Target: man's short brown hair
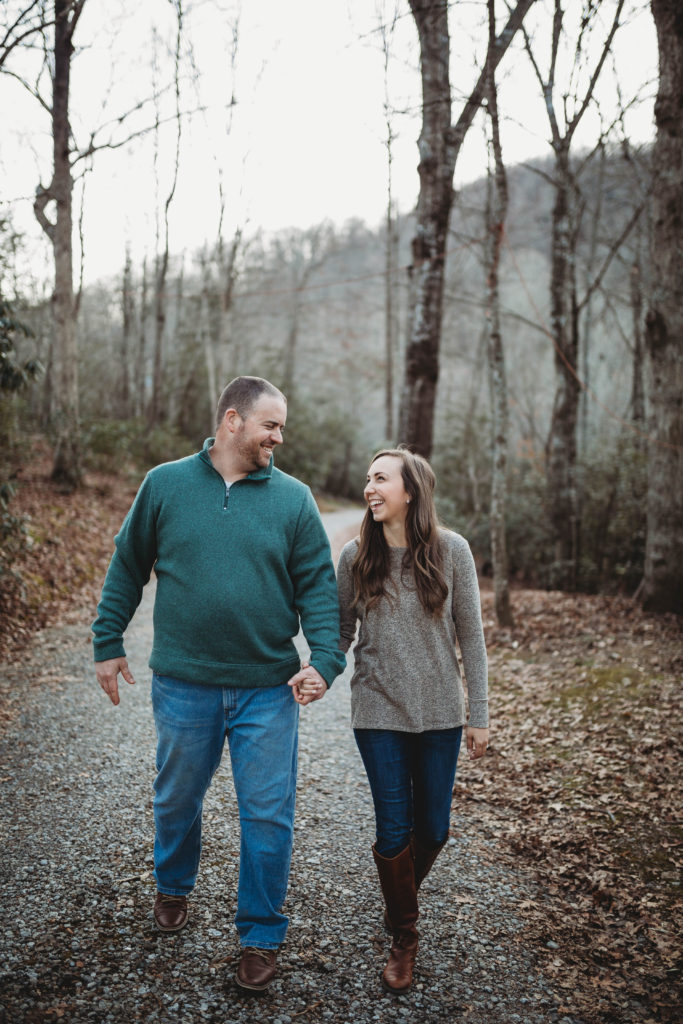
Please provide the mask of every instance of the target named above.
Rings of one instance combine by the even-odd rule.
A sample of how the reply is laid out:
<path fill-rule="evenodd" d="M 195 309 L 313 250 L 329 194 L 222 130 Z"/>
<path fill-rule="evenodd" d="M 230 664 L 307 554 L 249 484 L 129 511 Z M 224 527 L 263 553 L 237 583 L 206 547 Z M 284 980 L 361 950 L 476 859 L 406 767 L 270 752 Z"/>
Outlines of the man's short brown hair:
<path fill-rule="evenodd" d="M 240 376 L 233 379 L 224 389 L 219 399 L 216 414 L 216 431 L 220 425 L 228 408 L 234 408 L 242 418 L 246 417 L 257 400 L 264 394 L 279 398 L 286 403 L 286 397 L 272 384 L 263 378 L 252 376 Z"/>

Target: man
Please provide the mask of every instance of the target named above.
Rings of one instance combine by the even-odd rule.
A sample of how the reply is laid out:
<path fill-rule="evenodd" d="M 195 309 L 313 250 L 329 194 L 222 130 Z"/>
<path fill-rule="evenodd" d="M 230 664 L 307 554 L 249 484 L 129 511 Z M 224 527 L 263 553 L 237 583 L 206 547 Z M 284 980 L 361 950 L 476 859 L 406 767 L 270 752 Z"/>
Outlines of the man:
<path fill-rule="evenodd" d="M 240 817 L 241 839 L 236 924 L 242 950 L 236 981 L 243 989 L 265 990 L 275 972 L 277 951 L 286 934 L 288 919 L 282 912 L 288 881 L 293 835 L 299 705 L 320 698 L 345 664 L 338 645 L 338 610 L 335 577 L 326 536 L 309 488 L 273 467 L 273 450 L 282 443 L 287 410 L 285 397 L 269 382 L 257 377 L 238 377 L 224 389 L 217 407 L 216 433 L 196 455 L 156 467 L 147 475 L 120 530 L 93 626 L 97 679 L 115 706 L 119 703 L 118 674 L 133 684 L 122 640 L 153 568 L 157 578 L 154 614 L 152 700 L 158 740 L 154 806 L 156 899 L 153 916 L 162 932 L 178 932 L 188 921 L 187 897 L 195 883 L 200 858 L 202 804 L 227 738 Z M 300 623 L 311 651 L 304 684 L 294 643 Z"/>

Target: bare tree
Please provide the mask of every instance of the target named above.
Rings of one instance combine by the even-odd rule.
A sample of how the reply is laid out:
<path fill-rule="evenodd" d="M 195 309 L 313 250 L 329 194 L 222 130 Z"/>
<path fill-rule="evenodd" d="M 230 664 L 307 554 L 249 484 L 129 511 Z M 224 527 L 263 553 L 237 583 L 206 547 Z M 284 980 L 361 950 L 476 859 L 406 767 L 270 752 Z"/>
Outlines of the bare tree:
<path fill-rule="evenodd" d="M 51 184 L 38 186 L 34 203 L 35 215 L 51 244 L 54 257 L 53 336 L 48 364 L 47 386 L 56 438 L 52 476 L 63 488 L 72 489 L 78 485 L 82 476 L 80 446 L 77 321 L 80 294 L 74 294 L 73 271 L 73 214 L 74 168 L 79 161 L 87 167 L 91 157 L 101 149 L 117 149 L 149 131 L 146 126 L 122 138 L 122 128 L 148 101 L 143 100 L 92 131 L 86 146 L 79 148 L 73 136 L 70 121 L 70 82 L 75 30 L 87 0 L 25 0 L 25 4 L 0 7 L 6 16 L 0 28 L 0 71 L 19 81 L 51 117 L 53 148 Z M 42 61 L 34 82 L 11 67 L 13 57 L 19 52 L 42 54 Z M 47 71 L 50 77 L 51 99 L 42 94 L 42 80 Z M 79 219 L 79 232 L 82 240 L 82 223 Z"/>
<path fill-rule="evenodd" d="M 422 128 L 418 143 L 420 187 L 412 252 L 407 345 L 398 439 L 408 443 L 427 457 L 431 454 L 440 346 L 447 233 L 453 198 L 453 177 L 458 156 L 468 130 L 485 95 L 489 67 L 497 67 L 534 0 L 518 0 L 505 27 L 487 54 L 485 65 L 455 124 L 451 118 L 450 43 L 448 20 L 448 0 L 410 0 L 411 10 L 418 30 L 421 58 L 422 98 Z"/>
<path fill-rule="evenodd" d="M 128 418 L 131 413 L 130 361 L 135 325 L 135 305 L 130 248 L 126 247 L 122 284 L 122 332 L 121 337 L 118 398 L 119 414 L 124 418 Z"/>
<path fill-rule="evenodd" d="M 206 366 L 207 402 L 207 412 L 215 407 L 216 397 L 219 393 L 218 380 L 214 345 L 213 341 L 210 308 L 210 298 L 213 288 L 210 259 L 205 247 L 199 258 L 201 273 L 201 288 L 199 312 L 197 327 L 198 335 Z"/>
<path fill-rule="evenodd" d="M 79 485 L 82 474 L 81 470 L 76 317 L 73 282 L 72 251 L 72 203 L 73 183 L 70 159 L 70 130 L 69 117 L 71 61 L 74 33 L 86 0 L 55 0 L 51 112 L 53 147 L 53 175 L 49 186 L 38 186 L 34 206 L 35 215 L 52 245 L 54 254 L 55 274 L 53 302 L 57 372 L 57 385 L 55 393 L 57 439 L 52 471 L 53 480 L 69 490 Z M 49 219 L 45 208 L 54 201 L 56 209 L 54 220 Z"/>
<path fill-rule="evenodd" d="M 489 65 L 487 96 L 488 113 L 491 125 L 491 147 L 494 162 L 493 181 L 490 168 L 487 192 L 487 243 L 486 247 L 487 285 L 488 355 L 492 397 L 493 424 L 492 439 L 492 471 L 490 524 L 495 608 L 498 621 L 502 626 L 513 626 L 513 619 L 510 600 L 506 531 L 507 465 L 509 413 L 505 359 L 501 331 L 499 284 L 499 264 L 508 203 L 508 187 L 500 139 L 496 81 L 494 69 Z M 489 47 L 495 43 L 495 0 L 488 0 L 489 24 Z"/>
<path fill-rule="evenodd" d="M 645 568 L 641 597 L 645 607 L 654 610 L 679 612 L 683 610 L 683 391 L 683 248 L 681 237 L 683 218 L 683 185 L 680 178 L 683 161 L 683 18 L 678 0 L 652 0 L 651 7 L 656 26 L 659 50 L 659 86 L 655 110 L 657 130 L 654 152 L 654 232 L 652 252 L 653 282 L 650 304 L 646 319 L 646 345 L 648 361 L 652 435 L 648 456 L 648 496 Z"/>
<path fill-rule="evenodd" d="M 398 224 L 393 193 L 393 158 L 395 134 L 389 91 L 389 69 L 391 53 L 391 40 L 398 17 L 398 10 L 395 5 L 389 24 L 380 19 L 380 30 L 382 46 L 384 81 L 384 99 L 383 104 L 386 134 L 385 141 L 387 168 L 387 198 L 385 224 L 385 435 L 388 440 L 394 437 L 394 368 L 397 331 Z"/>
<path fill-rule="evenodd" d="M 582 96 L 571 96 L 575 106 L 571 113 L 566 81 L 557 82 L 557 68 L 565 14 L 560 0 L 555 0 L 548 70 L 545 78 L 534 55 L 529 36 L 525 33 L 526 48 L 541 89 L 550 126 L 555 165 L 553 178 L 554 196 L 551 235 L 551 324 L 555 354 L 556 391 L 546 453 L 549 516 L 555 540 L 553 583 L 562 588 L 575 588 L 579 554 L 579 516 L 576 473 L 579 390 L 578 366 L 580 309 L 577 297 L 576 264 L 576 243 L 578 231 L 573 203 L 577 186 L 571 163 L 571 148 L 578 128 L 591 103 L 600 74 L 606 61 L 620 21 L 624 0 L 617 0 L 613 19 Z M 584 62 L 583 51 L 590 28 L 596 22 L 601 1 L 585 0 L 579 35 L 576 42 L 576 66 Z M 593 291 L 591 286 L 584 297 L 584 307 Z M 562 91 L 558 110 L 558 88 Z"/>
<path fill-rule="evenodd" d="M 169 212 L 177 187 L 180 158 L 181 128 L 182 124 L 180 106 L 180 61 L 183 26 L 183 9 L 182 0 L 173 0 L 176 17 L 176 34 L 174 56 L 174 81 L 176 112 L 176 141 L 171 183 L 163 206 L 163 247 L 161 251 L 157 248 L 154 301 L 155 319 L 152 379 L 152 391 L 148 413 L 148 420 L 151 426 L 160 424 L 163 408 L 163 344 L 166 315 L 166 282 L 169 260 Z M 157 140 L 160 124 L 158 106 L 155 130 Z"/>
<path fill-rule="evenodd" d="M 642 429 L 645 424 L 645 398 L 643 372 L 644 348 L 642 313 L 643 306 L 641 281 L 642 275 L 639 263 L 636 259 L 631 269 L 630 280 L 631 299 L 633 315 L 633 361 L 631 403 L 631 414 L 633 422 Z"/>
<path fill-rule="evenodd" d="M 292 284 L 288 326 L 284 349 L 281 379 L 283 392 L 291 397 L 295 393 L 297 380 L 297 351 L 302 315 L 304 307 L 304 296 L 312 276 L 323 266 L 329 255 L 332 235 L 328 224 L 324 224 L 302 231 L 291 231 L 275 243 L 279 255 L 289 266 L 289 272 Z"/>
<path fill-rule="evenodd" d="M 138 341 L 135 354 L 134 365 L 134 379 L 135 383 L 134 400 L 134 412 L 136 417 L 142 418 L 145 412 L 147 391 L 146 387 L 147 333 L 147 327 L 149 314 L 147 258 L 146 255 L 143 259 L 140 292 L 140 310 L 138 324 Z"/>

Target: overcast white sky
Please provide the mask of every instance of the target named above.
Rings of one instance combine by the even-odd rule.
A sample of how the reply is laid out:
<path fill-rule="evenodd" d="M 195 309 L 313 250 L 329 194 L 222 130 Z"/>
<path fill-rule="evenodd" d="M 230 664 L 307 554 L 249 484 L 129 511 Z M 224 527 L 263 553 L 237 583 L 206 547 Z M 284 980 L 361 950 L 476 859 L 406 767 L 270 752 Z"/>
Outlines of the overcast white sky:
<path fill-rule="evenodd" d="M 228 103 L 234 85 L 230 64 L 231 28 L 236 8 L 226 0 L 199 0 L 188 12 L 187 24 L 199 85 L 184 84 L 183 108 L 208 107 L 183 123 L 180 176 L 171 216 L 171 249 L 188 251 L 216 238 L 219 168 L 223 176 L 227 204 L 226 232 L 238 223 L 266 231 L 358 217 L 375 226 L 382 219 L 386 198 L 383 55 L 377 30 L 379 10 L 394 11 L 393 3 L 361 0 L 248 0 L 241 11 L 234 86 L 236 101 L 228 131 Z M 86 49 L 73 60 L 72 121 L 77 142 L 84 143 L 92 127 L 130 107 L 139 98 L 150 95 L 156 49 L 159 81 L 168 80 L 168 48 L 173 42 L 172 7 L 161 0 L 88 0 L 75 39 Z M 157 203 L 153 175 L 154 143 L 151 136 L 122 150 L 97 154 L 87 181 L 84 225 L 87 280 L 119 271 L 127 239 L 136 258 L 153 254 Z M 38 180 L 50 178 L 49 118 L 16 82 L 0 77 L 3 130 L 0 139 L 1 200 L 13 202 L 16 225 L 38 237 L 29 201 Z M 412 209 L 418 194 L 416 139 L 419 133 L 420 86 L 416 34 L 406 0 L 400 0 L 390 68 L 390 97 L 394 106 L 409 113 L 395 116 L 394 187 L 400 209 Z M 500 71 L 502 109 L 509 119 L 504 132 L 505 157 L 509 164 L 549 151 L 547 119 L 526 57 L 519 45 L 506 55 Z M 632 0 L 631 7 L 640 10 L 619 33 L 616 54 L 624 99 L 653 96 L 656 71 L 656 39 L 648 4 Z M 458 0 L 451 8 L 453 117 L 476 78 L 475 62 L 483 57 L 485 4 Z M 474 125 L 457 167 L 456 186 L 486 172 L 481 125 Z M 176 131 L 171 123 L 162 132 L 158 156 L 159 194 L 166 197 Z M 650 99 L 629 114 L 628 131 L 639 142 L 652 136 L 652 104 Z M 547 66 L 547 38 L 541 26 L 548 1 L 539 0 L 528 21 L 543 68 Z M 601 97 L 604 111 L 614 110 L 614 77 L 610 65 L 605 68 Z M 582 140 L 586 145 L 596 136 L 597 118 L 591 113 Z M 14 69 L 31 75 L 29 54 L 14 63 Z M 573 58 L 569 55 L 560 72 L 568 82 Z M 138 125 L 152 123 L 150 107 L 139 115 Z M 186 51 L 182 62 L 186 80 L 191 68 Z"/>

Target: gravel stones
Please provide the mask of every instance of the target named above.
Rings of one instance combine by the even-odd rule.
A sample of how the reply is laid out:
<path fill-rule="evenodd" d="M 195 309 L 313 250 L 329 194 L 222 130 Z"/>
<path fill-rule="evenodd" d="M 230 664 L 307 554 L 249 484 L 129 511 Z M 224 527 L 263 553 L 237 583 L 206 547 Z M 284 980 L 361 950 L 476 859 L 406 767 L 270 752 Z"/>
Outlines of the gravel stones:
<path fill-rule="evenodd" d="M 183 932 L 165 935 L 155 929 L 152 916 L 155 888 L 152 872 L 152 790 L 155 740 L 146 663 L 151 637 L 151 593 L 147 593 L 128 635 L 129 661 L 138 685 L 122 684 L 121 705 L 113 709 L 96 685 L 86 626 L 43 631 L 22 663 L 2 670 L 9 724 L 0 743 L 2 922 L 0 934 L 0 1023 L 11 1024 L 64 1021 L 76 1024 L 167 1024 L 327 1021 L 335 1024 L 466 1020 L 472 1024 L 580 1023 L 559 1012 L 561 1002 L 545 985 L 534 950 L 526 946 L 515 904 L 534 895 L 532 883 L 480 853 L 489 840 L 476 833 L 476 822 L 456 809 L 451 839 L 421 890 L 420 944 L 413 992 L 400 998 L 384 993 L 379 980 L 389 946 L 382 926 L 380 897 L 370 847 L 374 836 L 372 801 L 350 728 L 348 681 L 338 680 L 324 699 L 302 710 L 295 846 L 286 908 L 291 921 L 275 981 L 264 996 L 243 995 L 232 980 L 240 953 L 233 925 L 239 846 L 237 816 L 227 753 L 205 801 L 203 861 L 197 886 L 189 900 L 190 920 Z M 49 671 L 51 683 L 31 682 Z"/>

